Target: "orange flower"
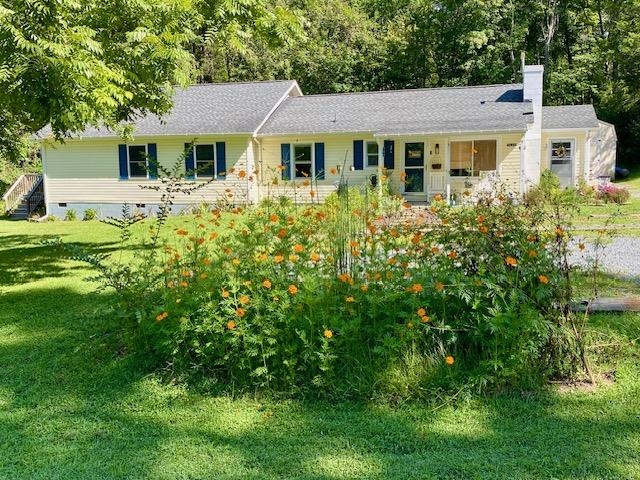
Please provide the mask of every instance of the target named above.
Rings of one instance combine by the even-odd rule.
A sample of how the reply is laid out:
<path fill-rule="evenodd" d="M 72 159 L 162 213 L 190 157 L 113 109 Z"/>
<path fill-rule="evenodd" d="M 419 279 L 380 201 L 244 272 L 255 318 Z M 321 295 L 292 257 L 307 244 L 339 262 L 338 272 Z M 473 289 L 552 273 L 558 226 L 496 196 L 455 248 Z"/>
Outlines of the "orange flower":
<path fill-rule="evenodd" d="M 274 256 L 274 262 L 276 263 L 280 263 L 284 260 L 284 256 L 280 254 Z"/>
<path fill-rule="evenodd" d="M 197 239 L 197 244 L 200 245 L 204 244 L 205 240 L 205 238 L 201 237 Z"/>
<path fill-rule="evenodd" d="M 368 285 L 366 284 L 362 284 L 360 288 L 362 290 L 360 291 L 367 292 L 368 290 Z"/>
<path fill-rule="evenodd" d="M 440 252 L 440 248 L 438 247 L 432 247 L 431 249 L 431 253 L 434 254 L 439 254 Z"/>
<path fill-rule="evenodd" d="M 343 273 L 339 275 L 338 274 L 338 279 L 343 282 L 345 283 L 349 282 L 350 278 L 350 275 L 347 273 Z"/>
<path fill-rule="evenodd" d="M 528 255 L 530 256 L 528 257 L 534 258 L 538 256 L 538 252 L 535 250 L 529 250 Z"/>
<path fill-rule="evenodd" d="M 209 266 L 212 263 L 210 259 L 208 258 L 206 258 L 202 260 L 202 262 L 205 266 Z"/>
<path fill-rule="evenodd" d="M 479 215 L 476 219 L 477 223 L 480 224 L 484 223 L 485 219 L 486 218 L 482 215 Z"/>
<path fill-rule="evenodd" d="M 579 243 L 578 247 L 580 251 L 586 250 L 585 249 L 586 247 L 584 243 Z"/>
<path fill-rule="evenodd" d="M 449 251 L 448 257 L 451 259 L 456 259 L 458 256 L 457 252 L 454 250 L 450 252 Z"/>
<path fill-rule="evenodd" d="M 483 234 L 487 234 L 488 232 L 488 227 L 482 225 L 479 227 L 479 231 Z"/>
<path fill-rule="evenodd" d="M 454 357 L 450 355 L 445 357 L 445 363 L 448 365 L 453 365 L 455 361 Z"/>
<path fill-rule="evenodd" d="M 556 227 L 555 232 L 556 236 L 560 237 L 564 234 L 564 230 L 560 227 Z"/>
<path fill-rule="evenodd" d="M 279 218 L 278 215 L 274 214 L 271 214 L 270 217 L 270 221 L 274 223 L 278 222 Z"/>
<path fill-rule="evenodd" d="M 231 320 L 227 322 L 226 326 L 228 330 L 232 330 L 236 328 L 237 325 L 235 321 Z"/>
<path fill-rule="evenodd" d="M 426 315 L 422 315 L 424 316 L 421 316 L 421 322 L 424 323 L 428 323 L 430 321 L 430 317 Z"/>
<path fill-rule="evenodd" d="M 337 169 L 335 167 L 331 167 L 330 170 L 329 170 L 332 175 L 336 175 L 337 173 Z"/>
<path fill-rule="evenodd" d="M 549 282 L 549 280 L 547 276 L 540 274 L 538 277 L 539 282 L 543 284 L 548 284 Z"/>
<path fill-rule="evenodd" d="M 387 263 L 390 265 L 395 265 L 397 263 L 397 259 L 394 257 L 392 257 L 388 259 Z"/>
<path fill-rule="evenodd" d="M 325 329 L 323 333 L 323 336 L 327 339 L 329 339 L 333 337 L 333 332 L 331 330 L 327 329 Z"/>
<path fill-rule="evenodd" d="M 242 295 L 241 297 L 240 295 L 239 302 L 240 304 L 245 305 L 250 302 L 250 297 L 247 295 Z"/>
<path fill-rule="evenodd" d="M 238 177 L 241 178 L 245 178 L 246 176 L 246 172 L 244 170 L 240 170 L 238 173 Z"/>
<path fill-rule="evenodd" d="M 218 233 L 217 232 L 213 232 L 209 235 L 209 239 L 211 240 L 215 240 L 218 236 Z"/>
<path fill-rule="evenodd" d="M 310 181 L 308 179 L 304 179 L 306 180 L 303 180 L 302 185 L 304 186 L 308 186 L 310 185 Z"/>
<path fill-rule="evenodd" d="M 440 282 L 436 282 L 435 286 L 435 290 L 439 292 L 442 292 L 444 289 L 444 284 L 443 284 Z"/>
<path fill-rule="evenodd" d="M 310 256 L 310 259 L 314 262 L 318 262 L 320 260 L 320 256 L 316 253 L 312 253 Z"/>
<path fill-rule="evenodd" d="M 423 291 L 423 286 L 417 282 L 410 287 L 410 291 L 417 294 Z"/>
<path fill-rule="evenodd" d="M 513 267 L 517 266 L 517 261 L 514 257 L 510 256 L 507 256 L 505 260 L 506 265 Z"/>
<path fill-rule="evenodd" d="M 240 307 L 239 307 L 237 308 L 236 308 L 235 312 L 238 317 L 242 318 L 245 314 L 246 313 L 244 309 Z"/>
<path fill-rule="evenodd" d="M 183 229 L 179 229 L 175 231 L 178 236 L 186 236 L 190 233 L 189 232 Z"/>
<path fill-rule="evenodd" d="M 266 279 L 262 282 L 263 287 L 267 289 L 270 289 L 272 286 L 272 284 L 270 280 Z"/>
<path fill-rule="evenodd" d="M 443 200 L 443 196 L 440 194 L 438 193 L 434 195 L 433 199 L 438 202 Z"/>
<path fill-rule="evenodd" d="M 166 311 L 161 313 L 156 316 L 156 321 L 159 322 L 163 320 L 169 316 L 168 311 L 167 313 Z"/>
<path fill-rule="evenodd" d="M 310 192 L 309 193 L 312 198 L 315 197 L 316 193 L 314 190 L 310 190 Z"/>
<path fill-rule="evenodd" d="M 301 253 L 304 249 L 304 248 L 301 244 L 297 244 L 293 246 L 293 251 L 297 253 Z"/>
<path fill-rule="evenodd" d="M 230 295 L 229 291 L 228 291 L 223 288 L 221 292 L 222 299 L 223 298 L 228 298 Z"/>
<path fill-rule="evenodd" d="M 171 289 L 174 288 L 174 283 L 173 281 L 169 281 L 167 284 L 167 287 Z"/>
<path fill-rule="evenodd" d="M 368 228 L 371 234 L 375 234 L 377 230 L 377 229 L 376 225 L 372 224 L 370 224 L 369 223 Z"/>
<path fill-rule="evenodd" d="M 260 253 L 257 258 L 259 262 L 260 261 L 266 261 L 268 257 L 268 255 L 267 254 L 263 252 L 264 253 Z"/>
<path fill-rule="evenodd" d="M 188 287 L 188 282 L 184 281 L 181 281 L 179 284 L 179 286 L 184 288 Z"/>
<path fill-rule="evenodd" d="M 531 242 L 537 241 L 536 240 L 536 236 L 532 234 L 529 234 L 527 238 L 528 241 Z"/>
<path fill-rule="evenodd" d="M 426 309 L 421 307 L 417 311 L 417 315 L 420 317 L 422 317 L 426 315 Z"/>
<path fill-rule="evenodd" d="M 288 288 L 288 292 L 292 295 L 296 295 L 298 293 L 298 289 L 296 285 L 291 284 Z"/>
<path fill-rule="evenodd" d="M 345 298 L 345 300 L 347 303 L 351 303 L 355 302 L 355 298 L 353 296 L 349 296 Z"/>
<path fill-rule="evenodd" d="M 279 237 L 277 238 L 284 239 L 287 235 L 287 230 L 285 229 L 280 229 L 277 235 Z"/>

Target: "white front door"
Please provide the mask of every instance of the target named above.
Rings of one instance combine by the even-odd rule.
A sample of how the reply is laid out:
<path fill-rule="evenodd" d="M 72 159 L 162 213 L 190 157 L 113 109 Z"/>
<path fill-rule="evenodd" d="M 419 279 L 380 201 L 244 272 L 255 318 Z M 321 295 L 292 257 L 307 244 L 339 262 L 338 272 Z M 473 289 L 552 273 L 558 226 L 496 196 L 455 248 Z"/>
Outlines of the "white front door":
<path fill-rule="evenodd" d="M 575 155 L 574 140 L 551 140 L 550 157 L 550 168 L 553 173 L 559 177 L 561 186 L 566 187 L 574 185 L 574 169 Z"/>

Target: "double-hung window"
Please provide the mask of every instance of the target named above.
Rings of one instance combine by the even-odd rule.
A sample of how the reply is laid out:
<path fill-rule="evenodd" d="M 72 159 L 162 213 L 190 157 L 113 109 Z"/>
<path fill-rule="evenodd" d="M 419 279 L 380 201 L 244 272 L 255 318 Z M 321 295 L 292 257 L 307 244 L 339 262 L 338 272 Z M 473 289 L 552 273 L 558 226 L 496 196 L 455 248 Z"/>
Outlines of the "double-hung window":
<path fill-rule="evenodd" d="M 295 174 L 294 173 L 295 178 L 308 178 L 313 176 L 313 172 L 312 165 L 313 161 L 312 152 L 312 144 L 298 144 L 293 146 L 293 167 Z"/>
<path fill-rule="evenodd" d="M 366 162 L 367 167 L 378 167 L 379 149 L 377 142 L 366 142 L 366 158 L 367 158 Z"/>
<path fill-rule="evenodd" d="M 457 141 L 451 142 L 450 149 L 450 176 L 463 176 L 478 177 L 482 171 L 493 171 L 497 169 L 497 140 L 470 140 L 468 141 Z"/>
<path fill-rule="evenodd" d="M 148 168 L 147 145 L 129 145 L 127 149 L 128 177 L 131 178 L 148 178 Z"/>
<path fill-rule="evenodd" d="M 194 147 L 195 177 L 198 178 L 212 178 L 216 175 L 215 168 L 215 145 L 211 144 L 198 144 Z"/>

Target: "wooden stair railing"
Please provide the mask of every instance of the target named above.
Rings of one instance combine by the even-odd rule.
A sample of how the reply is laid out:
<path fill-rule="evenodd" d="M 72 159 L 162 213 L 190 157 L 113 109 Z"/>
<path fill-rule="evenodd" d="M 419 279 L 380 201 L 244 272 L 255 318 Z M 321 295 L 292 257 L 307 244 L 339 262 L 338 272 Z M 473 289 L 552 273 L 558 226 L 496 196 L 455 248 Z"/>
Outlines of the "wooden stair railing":
<path fill-rule="evenodd" d="M 42 175 L 29 173 L 21 175 L 7 191 L 3 196 L 2 199 L 5 203 L 5 212 L 9 213 L 16 209 L 25 199 L 29 202 L 29 196 L 33 193 L 42 188 Z"/>

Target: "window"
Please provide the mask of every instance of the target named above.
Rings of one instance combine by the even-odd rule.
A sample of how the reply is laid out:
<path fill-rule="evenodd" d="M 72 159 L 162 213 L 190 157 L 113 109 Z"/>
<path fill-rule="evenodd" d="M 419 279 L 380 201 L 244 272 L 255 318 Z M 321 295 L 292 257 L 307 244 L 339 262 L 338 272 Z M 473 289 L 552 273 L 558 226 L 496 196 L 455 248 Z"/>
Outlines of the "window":
<path fill-rule="evenodd" d="M 148 178 L 147 152 L 147 147 L 144 145 L 130 145 L 128 148 L 128 156 L 129 178 Z"/>
<path fill-rule="evenodd" d="M 450 169 L 450 176 L 470 176 L 475 177 L 479 176 L 481 171 L 491 171 L 496 170 L 497 160 L 497 142 L 494 140 L 472 140 L 468 141 L 451 142 Z"/>
<path fill-rule="evenodd" d="M 312 177 L 312 145 L 308 144 L 302 145 L 294 145 L 293 165 L 294 173 L 295 178 L 305 178 Z"/>
<path fill-rule="evenodd" d="M 196 145 L 194 149 L 194 159 L 196 172 L 195 173 L 196 178 L 213 178 L 215 174 L 215 149 L 213 144 L 204 144 L 202 145 Z"/>
<path fill-rule="evenodd" d="M 367 142 L 366 146 L 367 148 L 367 167 L 378 167 L 378 157 L 379 153 L 378 146 L 377 142 Z"/>

